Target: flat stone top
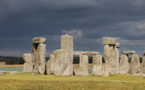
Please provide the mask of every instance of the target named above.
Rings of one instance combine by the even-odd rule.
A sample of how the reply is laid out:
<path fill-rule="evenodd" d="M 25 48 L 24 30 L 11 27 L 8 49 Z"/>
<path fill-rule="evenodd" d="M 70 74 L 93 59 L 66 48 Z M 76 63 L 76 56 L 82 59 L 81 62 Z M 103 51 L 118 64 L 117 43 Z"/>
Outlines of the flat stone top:
<path fill-rule="evenodd" d="M 135 54 L 137 52 L 133 51 L 123 51 L 123 54 Z"/>
<path fill-rule="evenodd" d="M 117 41 L 116 43 L 116 47 L 119 48 L 120 46 L 120 45 Z"/>
<path fill-rule="evenodd" d="M 109 37 L 105 37 L 104 39 L 103 37 L 103 44 L 106 45 L 104 44 L 116 45 L 116 38 Z"/>
<path fill-rule="evenodd" d="M 99 52 L 91 51 L 74 51 L 73 54 L 76 55 L 99 55 Z"/>
<path fill-rule="evenodd" d="M 42 44 L 46 42 L 46 38 L 40 37 L 35 37 L 34 39 L 33 37 L 32 43 L 35 44 Z"/>

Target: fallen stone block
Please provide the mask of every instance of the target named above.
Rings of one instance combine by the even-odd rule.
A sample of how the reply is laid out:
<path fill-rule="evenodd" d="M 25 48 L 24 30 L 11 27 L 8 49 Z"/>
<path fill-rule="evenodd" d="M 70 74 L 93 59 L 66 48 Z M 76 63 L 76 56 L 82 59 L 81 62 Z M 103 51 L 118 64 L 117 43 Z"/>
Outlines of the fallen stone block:
<path fill-rule="evenodd" d="M 105 71 L 98 71 L 92 74 L 95 76 L 105 77 L 109 76 L 109 72 Z"/>
<path fill-rule="evenodd" d="M 88 76 L 89 75 L 88 70 L 80 68 L 79 69 L 75 69 L 74 71 L 74 75 L 77 76 Z"/>

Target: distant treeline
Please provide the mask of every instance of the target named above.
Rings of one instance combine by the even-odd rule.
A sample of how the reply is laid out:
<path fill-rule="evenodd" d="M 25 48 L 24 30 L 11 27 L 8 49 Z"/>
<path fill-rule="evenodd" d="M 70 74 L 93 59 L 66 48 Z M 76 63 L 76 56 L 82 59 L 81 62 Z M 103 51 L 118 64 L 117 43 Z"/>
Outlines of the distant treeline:
<path fill-rule="evenodd" d="M 8 56 L 0 56 L 0 62 L 6 62 L 6 64 L 24 64 L 24 61 L 22 57 L 18 57 Z M 74 57 L 73 63 L 75 64 L 79 64 L 79 57 Z M 89 63 L 90 63 L 94 62 L 92 61 L 92 57 L 90 55 L 89 59 Z M 104 64 L 105 62 L 104 57 L 103 56 L 102 61 Z M 140 56 L 140 62 L 142 62 L 142 58 Z M 129 58 L 129 62 L 131 62 L 131 58 Z M 46 58 L 46 62 L 48 59 L 50 58 Z"/>

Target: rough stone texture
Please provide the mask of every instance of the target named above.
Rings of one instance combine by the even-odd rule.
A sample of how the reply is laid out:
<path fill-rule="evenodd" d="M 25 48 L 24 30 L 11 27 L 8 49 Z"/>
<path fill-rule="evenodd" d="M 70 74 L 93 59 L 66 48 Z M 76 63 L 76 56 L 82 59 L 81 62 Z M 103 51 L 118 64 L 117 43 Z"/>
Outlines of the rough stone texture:
<path fill-rule="evenodd" d="M 116 73 L 119 73 L 119 47 L 116 47 L 115 45 L 114 53 L 115 51 L 115 55 L 116 67 L 117 68 Z"/>
<path fill-rule="evenodd" d="M 120 45 L 117 41 L 115 47 L 118 48 L 120 47 Z"/>
<path fill-rule="evenodd" d="M 54 61 L 54 54 L 50 54 L 50 58 L 49 59 L 51 64 L 50 65 L 50 73 L 54 73 L 55 64 Z"/>
<path fill-rule="evenodd" d="M 5 75 L 5 71 L 0 71 L 0 76 L 4 76 Z"/>
<path fill-rule="evenodd" d="M 104 53 L 105 65 L 105 71 L 108 71 L 109 73 L 110 69 L 110 49 L 109 45 L 104 45 Z"/>
<path fill-rule="evenodd" d="M 109 45 L 107 44 L 111 45 L 115 45 L 116 43 L 116 38 L 106 37 L 107 38 L 103 38 L 103 44 L 105 45 Z"/>
<path fill-rule="evenodd" d="M 91 51 L 87 51 L 89 52 L 85 51 L 84 52 L 82 51 L 75 51 L 74 50 L 73 55 L 99 55 L 99 52 Z"/>
<path fill-rule="evenodd" d="M 77 76 L 88 76 L 89 75 L 88 70 L 80 68 L 78 69 L 74 69 L 74 75 Z"/>
<path fill-rule="evenodd" d="M 67 33 L 66 35 L 62 35 L 61 38 L 61 42 L 60 49 L 67 49 L 69 52 L 69 61 L 70 71 L 69 69 L 70 75 L 73 75 L 73 36 L 69 36 Z"/>
<path fill-rule="evenodd" d="M 34 66 L 33 70 L 33 74 L 39 74 L 43 75 L 45 71 L 45 65 L 46 51 L 46 45 L 44 44 L 33 44 L 32 51 L 32 58 L 33 68 Z"/>
<path fill-rule="evenodd" d="M 117 70 L 116 62 L 115 57 L 115 55 L 114 46 L 110 46 L 110 70 L 109 74 L 113 75 L 116 74 Z"/>
<path fill-rule="evenodd" d="M 129 54 L 135 54 L 137 52 L 133 51 L 123 51 L 123 54 L 127 55 L 126 54 L 128 55 Z"/>
<path fill-rule="evenodd" d="M 145 54 L 143 54 L 142 59 L 142 75 L 143 73 L 145 77 Z"/>
<path fill-rule="evenodd" d="M 54 74 L 57 76 L 67 76 L 71 75 L 70 71 L 71 65 L 70 67 L 70 62 L 71 62 L 69 58 L 70 58 L 69 55 L 70 54 L 68 50 L 64 49 L 58 49 L 60 50 L 56 50 L 54 53 L 54 59 L 55 65 Z"/>
<path fill-rule="evenodd" d="M 139 56 L 137 54 L 133 54 L 131 60 L 131 66 L 132 74 L 139 74 L 140 72 L 140 67 Z"/>
<path fill-rule="evenodd" d="M 93 55 L 93 75 L 97 75 L 95 74 L 99 72 L 97 71 L 103 71 L 102 62 L 102 56 L 100 55 Z"/>
<path fill-rule="evenodd" d="M 88 71 L 88 55 L 80 55 L 80 59 L 79 68 L 81 68 Z"/>
<path fill-rule="evenodd" d="M 17 71 L 10 71 L 9 74 L 16 74 L 20 72 Z"/>
<path fill-rule="evenodd" d="M 51 73 L 51 60 L 48 60 L 46 63 L 46 75 L 52 74 Z"/>
<path fill-rule="evenodd" d="M 98 76 L 105 77 L 109 76 L 109 72 L 105 71 L 97 71 L 92 75 Z"/>
<path fill-rule="evenodd" d="M 24 65 L 23 72 L 32 73 L 33 67 L 32 61 L 32 57 L 31 54 L 25 54 L 24 53 L 23 58 L 25 62 Z"/>
<path fill-rule="evenodd" d="M 44 44 L 46 41 L 46 39 L 42 37 L 35 37 L 37 38 L 33 38 L 32 43 L 35 44 Z"/>
<path fill-rule="evenodd" d="M 128 74 L 129 70 L 129 66 L 128 59 L 127 55 L 121 55 L 119 69 L 119 73 L 124 74 Z"/>

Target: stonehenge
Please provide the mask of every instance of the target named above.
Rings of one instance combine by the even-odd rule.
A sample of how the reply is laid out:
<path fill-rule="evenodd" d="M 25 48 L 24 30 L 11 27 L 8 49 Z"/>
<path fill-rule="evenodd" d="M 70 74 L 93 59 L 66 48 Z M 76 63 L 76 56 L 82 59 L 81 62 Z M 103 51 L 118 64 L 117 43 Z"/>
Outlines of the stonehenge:
<path fill-rule="evenodd" d="M 133 74 L 133 75 L 145 77 L 145 50 L 142 56 L 142 64 L 140 64 L 140 59 L 138 55 L 137 55 L 135 51 L 123 51 L 123 53 L 119 58 L 119 50 L 120 46 L 119 42 L 117 42 L 116 38 L 109 37 L 105 37 L 103 38 L 104 50 L 104 58 L 102 56 L 99 52 L 93 51 L 74 51 L 73 44 L 73 36 L 66 34 L 61 36 L 60 47 L 60 49 L 54 50 L 52 54 L 50 54 L 49 58 L 46 62 L 46 48 L 45 41 L 46 43 L 46 38 L 41 37 L 37 37 L 33 38 L 32 43 L 32 53 L 25 53 L 23 56 L 24 62 L 25 60 L 23 71 L 25 73 L 29 73 L 42 75 L 47 74 L 45 75 L 53 74 L 57 76 L 69 76 L 73 75 L 80 76 L 86 76 L 91 75 L 105 77 L 110 75 L 119 74 L 117 73 L 123 74 Z M 78 55 L 79 57 L 79 64 L 78 68 L 73 69 L 73 59 L 74 55 Z M 88 71 L 89 69 L 89 58 L 90 54 L 92 57 L 92 72 L 90 75 Z M 131 65 L 129 62 L 129 55 L 132 55 L 131 60 Z M 131 68 L 129 67 L 130 65 L 131 67 Z"/>

